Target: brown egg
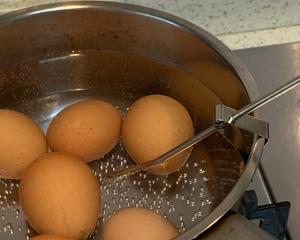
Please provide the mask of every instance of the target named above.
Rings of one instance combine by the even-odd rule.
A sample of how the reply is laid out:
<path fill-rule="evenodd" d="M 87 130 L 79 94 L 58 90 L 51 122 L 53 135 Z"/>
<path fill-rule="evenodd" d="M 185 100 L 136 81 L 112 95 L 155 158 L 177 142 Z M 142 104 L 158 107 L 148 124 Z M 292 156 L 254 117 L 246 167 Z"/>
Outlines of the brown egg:
<path fill-rule="evenodd" d="M 104 227 L 103 232 L 103 236 L 102 240 L 162 240 L 169 240 L 175 238 L 179 234 L 178 230 L 169 222 L 164 218 L 155 212 L 148 209 L 142 208 L 127 208 L 119 211 L 111 217 Z"/>
<path fill-rule="evenodd" d="M 126 148 L 129 154 L 136 163 L 143 163 L 152 160 L 175 147 L 190 138 L 194 135 L 193 122 L 188 112 L 183 105 L 174 99 L 161 95 L 151 95 L 142 98 L 135 102 L 130 108 L 123 122 L 122 137 Z M 158 175 L 171 173 L 177 170 L 184 164 L 192 149 L 188 149 L 182 153 L 172 158 L 161 164 L 150 169 L 150 172 Z"/>
<path fill-rule="evenodd" d="M 35 161 L 27 168 L 22 177 L 20 183 L 19 196 L 22 208 L 31 226 L 40 234 L 50 234 L 73 237 L 80 239 L 84 238 L 94 230 L 98 218 L 100 214 L 101 203 L 100 188 L 96 178 L 88 166 L 80 159 L 72 155 L 65 153 L 55 152 L 57 153 L 49 153 L 39 158 Z"/>
<path fill-rule="evenodd" d="M 30 118 L 23 114 L 15 111 L 10 110 L 0 109 L 0 178 L 19 179 L 22 173 L 30 163 L 40 156 L 47 152 L 47 146 L 45 137 L 42 131 L 37 124 L 34 123 Z"/>
<path fill-rule="evenodd" d="M 42 235 L 34 237 L 33 237 L 28 240 L 78 240 L 75 238 L 65 237 L 54 235 Z"/>
<path fill-rule="evenodd" d="M 120 135 L 121 123 L 121 119 L 120 115 L 114 106 L 104 101 L 90 100 L 88 101 L 81 101 L 65 108 L 56 116 L 49 126 L 47 134 L 47 142 L 52 151 L 58 151 L 71 153 L 83 159 L 88 162 L 102 156 L 110 151 L 116 144 Z"/>

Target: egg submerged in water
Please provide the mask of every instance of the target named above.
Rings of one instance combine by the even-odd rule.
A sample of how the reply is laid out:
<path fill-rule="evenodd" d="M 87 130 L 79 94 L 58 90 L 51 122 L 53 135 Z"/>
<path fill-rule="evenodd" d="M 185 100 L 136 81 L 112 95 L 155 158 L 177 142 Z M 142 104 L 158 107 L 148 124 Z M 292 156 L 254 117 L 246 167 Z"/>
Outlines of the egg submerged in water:
<path fill-rule="evenodd" d="M 3 109 L 0 109 L 0 178 L 15 179 L 19 179 L 23 171 L 28 167 L 30 163 L 37 159 L 39 157 L 47 152 L 47 146 L 46 139 L 42 131 L 36 123 L 24 114 L 15 111 Z"/>
<path fill-rule="evenodd" d="M 126 208 L 119 211 L 114 215 L 110 218 L 104 227 L 102 240 L 162 240 L 169 240 L 175 238 L 179 234 L 178 230 L 167 220 L 155 212 L 145 208 Z"/>
<path fill-rule="evenodd" d="M 53 151 L 67 152 L 77 156 L 83 159 L 87 162 L 93 161 L 109 152 L 116 144 L 120 135 L 121 127 L 121 117 L 115 106 L 112 105 L 104 101 L 94 100 L 86 100 L 74 104 L 67 107 L 60 112 L 57 115 L 50 124 L 47 133 L 47 141 L 50 148 Z"/>
<path fill-rule="evenodd" d="M 122 139 L 129 154 L 136 163 L 142 163 L 153 160 L 163 154 L 192 137 L 194 134 L 193 122 L 188 112 L 183 105 L 171 97 L 160 95 L 149 95 L 137 100 L 130 108 L 123 122 L 122 133 Z M 191 148 L 185 151 L 159 165 L 155 166 L 148 170 L 150 172 L 154 174 L 161 175 L 169 174 L 176 171 L 184 164 L 191 152 Z"/>
<path fill-rule="evenodd" d="M 82 239 L 86 238 L 94 229 L 101 210 L 101 198 L 100 187 L 96 178 L 86 163 L 77 157 L 66 153 L 55 152 L 46 154 L 33 162 L 24 172 L 20 181 L 19 196 L 20 202 L 24 213 L 32 227 L 40 234 L 51 234 Z"/>

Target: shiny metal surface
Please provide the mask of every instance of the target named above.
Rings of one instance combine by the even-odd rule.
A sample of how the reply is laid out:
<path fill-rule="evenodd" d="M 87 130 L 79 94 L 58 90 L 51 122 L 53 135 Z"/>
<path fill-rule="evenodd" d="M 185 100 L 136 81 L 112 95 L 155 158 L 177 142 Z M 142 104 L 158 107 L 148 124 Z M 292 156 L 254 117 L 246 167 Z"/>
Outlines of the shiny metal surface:
<path fill-rule="evenodd" d="M 144 95 L 155 93 L 165 94 L 174 97 L 184 104 L 193 118 L 197 132 L 209 126 L 213 123 L 214 106 L 220 102 L 237 109 L 246 105 L 250 99 L 256 99 L 258 94 L 253 79 L 235 55 L 214 37 L 201 29 L 181 19 L 157 11 L 135 6 L 115 3 L 87 2 L 73 2 L 39 7 L 19 11 L 0 17 L 0 107 L 7 107 L 24 112 L 32 117 L 45 130 L 53 117 L 64 107 L 79 100 L 93 98 L 104 99 L 117 105 L 121 114 L 126 114 L 126 110 L 132 102 Z M 242 159 L 239 153 L 218 135 L 213 135 L 202 144 L 195 146 L 189 161 L 178 173 L 163 177 L 157 177 L 144 173 L 138 174 L 126 180 L 100 185 L 104 193 L 103 216 L 92 239 L 101 234 L 101 226 L 117 209 L 128 206 L 143 206 L 151 208 L 168 217 L 183 233 L 176 239 L 192 239 L 214 224 L 224 213 L 228 211 L 247 187 L 256 169 L 263 150 L 264 142 L 252 135 L 242 132 L 243 145 L 251 150 L 248 158 Z M 1 180 L 0 194 L 2 210 L 0 239 L 21 239 L 34 233 L 26 224 L 17 199 L 18 182 Z M 112 171 L 131 162 L 120 142 L 116 149 L 104 158 L 91 164 L 92 169 L 101 180 Z"/>
<path fill-rule="evenodd" d="M 260 168 L 259 166 L 247 190 L 255 190 L 258 200 L 258 205 L 263 205 L 275 203 L 267 181 L 264 174 L 263 173 Z"/>
<path fill-rule="evenodd" d="M 300 108 L 300 89 L 296 88 L 286 95 L 276 100 L 263 109 L 264 119 L 270 123 L 270 140 L 265 149 L 261 163 L 263 171 L 271 188 L 274 200 L 279 201 L 291 201 L 291 207 L 288 225 L 289 231 L 291 238 L 296 240 L 300 238 L 300 231 L 299 227 L 300 217 L 300 193 L 299 189 L 300 179 L 300 163 L 299 159 L 300 153 L 299 128 Z M 265 94 L 275 87 L 279 86 L 287 82 L 294 77 L 300 74 L 300 43 L 292 43 L 288 44 L 278 45 L 273 46 L 241 50 L 236 52 L 242 59 L 253 75 L 260 90 L 261 94 Z"/>

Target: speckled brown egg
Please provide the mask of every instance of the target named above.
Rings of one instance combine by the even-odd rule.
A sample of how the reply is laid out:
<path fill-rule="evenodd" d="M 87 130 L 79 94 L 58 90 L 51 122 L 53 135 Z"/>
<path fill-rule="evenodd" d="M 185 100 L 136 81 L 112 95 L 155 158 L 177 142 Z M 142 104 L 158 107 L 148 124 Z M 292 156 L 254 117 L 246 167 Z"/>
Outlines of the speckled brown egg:
<path fill-rule="evenodd" d="M 30 240 L 78 240 L 75 238 L 65 237 L 54 235 L 39 235 L 41 236 L 36 236 L 29 239 Z"/>
<path fill-rule="evenodd" d="M 183 105 L 174 99 L 167 96 L 159 95 L 149 95 L 138 100 L 131 106 L 123 122 L 122 137 L 124 144 L 129 154 L 136 163 L 143 163 L 154 159 L 175 147 L 193 136 L 194 134 L 193 122 L 188 112 Z M 151 173 L 160 175 L 172 173 L 180 168 L 184 164 L 192 149 L 188 149 L 180 154 L 149 170 Z"/>
<path fill-rule="evenodd" d="M 142 208 L 127 208 L 119 211 L 114 215 L 109 220 L 104 227 L 103 232 L 103 236 L 102 240 L 141 240 L 170 240 L 180 234 L 173 224 L 155 212 L 148 209 Z"/>
<path fill-rule="evenodd" d="M 54 118 L 49 127 L 47 133 L 47 142 L 52 151 L 58 151 L 71 153 L 83 159 L 88 162 L 96 159 L 106 154 L 114 147 L 118 140 L 121 128 L 121 117 L 115 106 L 112 105 L 104 101 L 92 100 L 88 100 L 86 101 L 82 101 L 69 106 L 64 109 Z"/>
<path fill-rule="evenodd" d="M 39 158 L 35 161 L 25 170 L 20 182 L 19 196 L 22 208 L 31 226 L 40 234 L 52 234 L 62 236 L 66 236 L 80 239 L 84 238 L 93 231 L 100 213 L 101 204 L 100 187 L 96 178 L 86 163 L 77 157 L 66 153 L 54 152 L 56 153 L 49 153 Z"/>
<path fill-rule="evenodd" d="M 47 152 L 47 146 L 45 137 L 42 131 L 37 124 L 24 114 L 14 111 L 10 110 L 0 109 L 0 178 L 19 179 L 22 173 L 30 163 L 34 161 L 34 160 Z"/>

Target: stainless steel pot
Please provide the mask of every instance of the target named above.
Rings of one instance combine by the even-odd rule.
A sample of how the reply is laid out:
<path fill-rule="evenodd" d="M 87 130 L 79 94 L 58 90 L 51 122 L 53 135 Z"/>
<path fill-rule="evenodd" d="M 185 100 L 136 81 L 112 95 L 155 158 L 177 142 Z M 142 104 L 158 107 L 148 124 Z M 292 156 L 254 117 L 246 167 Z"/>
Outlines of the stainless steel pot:
<path fill-rule="evenodd" d="M 30 115 L 45 129 L 53 116 L 65 106 L 80 99 L 93 98 L 103 98 L 118 105 L 121 112 L 125 113 L 128 106 L 136 99 L 144 95 L 155 93 L 166 94 L 178 99 L 187 107 L 195 123 L 195 127 L 198 131 L 212 124 L 215 104 L 222 102 L 231 107 L 238 109 L 258 97 L 256 86 L 251 76 L 235 54 L 209 33 L 186 21 L 162 12 L 138 6 L 124 4 L 103 2 L 69 2 L 31 8 L 14 12 L 0 17 L 0 107 L 16 109 Z M 193 188 L 199 185 L 203 192 L 202 196 L 188 201 L 186 197 L 191 190 L 193 183 L 181 189 L 176 188 L 177 192 L 165 193 L 168 201 L 174 200 L 175 208 L 185 208 L 178 201 L 193 202 L 192 207 L 186 207 L 187 216 L 186 223 L 180 214 L 168 214 L 169 205 L 157 209 L 160 213 L 165 213 L 177 226 L 181 227 L 182 233 L 177 239 L 192 239 L 214 225 L 238 200 L 252 179 L 263 151 L 264 143 L 253 135 L 236 130 L 234 135 L 246 153 L 242 157 L 239 152 L 222 142 L 216 143 L 215 136 L 204 144 L 210 156 L 210 161 L 201 161 L 197 146 L 188 164 L 176 177 L 184 176 L 191 171 L 191 163 L 194 167 L 203 164 L 200 173 L 191 173 L 197 180 Z M 16 190 L 12 187 L 11 194 L 3 204 L 3 213 L 9 215 L 12 208 L 18 209 Z M 10 184 L 2 180 L 1 193 L 4 194 Z M 19 240 L 23 233 L 22 229 L 10 238 Z M 99 165 L 95 164 L 91 168 L 98 169 Z M 255 116 L 260 116 L 256 111 Z"/>

